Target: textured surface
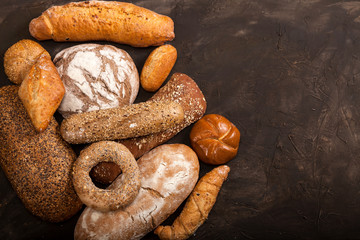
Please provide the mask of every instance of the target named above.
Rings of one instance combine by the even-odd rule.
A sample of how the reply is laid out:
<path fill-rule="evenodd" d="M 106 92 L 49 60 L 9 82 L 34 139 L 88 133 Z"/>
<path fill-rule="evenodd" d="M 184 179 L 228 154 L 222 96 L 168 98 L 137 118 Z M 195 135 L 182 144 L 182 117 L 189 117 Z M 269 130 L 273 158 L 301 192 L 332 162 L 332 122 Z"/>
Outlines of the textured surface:
<path fill-rule="evenodd" d="M 282 0 L 135 0 L 131 2 L 169 16 L 174 20 L 176 38 L 170 43 L 178 49 L 178 59 L 172 71 L 186 73 L 195 80 L 206 97 L 208 104 L 207 113 L 215 113 L 223 115 L 236 125 L 242 134 L 238 156 L 228 163 L 231 171 L 206 222 L 197 231 L 194 239 L 254 239 L 258 238 L 297 239 L 323 238 L 329 239 L 360 238 L 360 163 L 360 110 L 358 106 L 360 99 L 360 41 L 360 3 L 355 1 L 323 0 L 294 1 Z M 29 215 L 15 195 L 4 175 L 0 171 L 0 217 L 0 235 L 2 239 L 71 239 L 76 221 L 76 216 L 65 224 L 53 225 L 41 222 Z M 1 0 L 0 5 L 1 55 L 15 42 L 30 35 L 28 31 L 28 22 L 54 3 L 65 3 L 65 0 Z M 132 56 L 139 70 L 153 48 L 137 49 L 125 46 L 125 50 Z M 59 51 L 74 44 L 45 41 L 43 45 L 53 57 Z M 189 127 L 170 141 L 188 143 Z M 140 90 L 137 101 L 146 100 L 152 95 Z M 200 176 L 214 167 L 201 163 Z M 2 70 L 0 74 L 2 85 L 10 84 Z M 150 234 L 145 239 L 157 239 Z M 172 224 L 172 218 L 166 224 Z"/>
<path fill-rule="evenodd" d="M 59 131 L 59 126 L 53 117 L 47 129 L 41 133 L 37 133 L 30 120 L 17 94 L 18 86 L 5 86 L 0 89 L 0 165 L 15 191 L 26 207 L 31 213 L 38 217 L 47 221 L 56 222 L 61 222 L 67 220 L 77 213 L 81 209 L 82 204 L 76 194 L 72 184 L 71 177 L 72 164 L 75 160 L 76 156 L 74 152 L 70 147 L 61 137 Z"/>
<path fill-rule="evenodd" d="M 131 57 L 127 52 L 123 50 L 110 45 L 88 44 L 81 44 L 65 49 L 55 56 L 54 61 L 66 88 L 66 92 L 63 100 L 59 108 L 59 112 L 66 118 L 75 113 L 79 113 L 103 109 L 126 106 L 134 102 L 138 93 L 139 87 L 139 75 L 136 67 Z"/>

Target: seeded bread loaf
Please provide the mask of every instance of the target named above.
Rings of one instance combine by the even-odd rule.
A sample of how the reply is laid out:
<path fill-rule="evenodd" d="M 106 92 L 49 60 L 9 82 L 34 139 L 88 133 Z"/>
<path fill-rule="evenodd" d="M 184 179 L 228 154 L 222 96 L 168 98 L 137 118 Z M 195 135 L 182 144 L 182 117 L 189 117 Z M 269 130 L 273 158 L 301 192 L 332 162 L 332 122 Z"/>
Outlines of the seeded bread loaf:
<path fill-rule="evenodd" d="M 134 104 L 121 108 L 116 108 L 106 109 L 88 112 L 87 113 L 75 114 L 64 120 L 61 125 L 61 134 L 65 141 L 72 144 L 79 144 L 107 140 L 114 140 L 142 136 L 163 131 L 170 128 L 183 121 L 184 117 L 184 111 L 179 103 L 168 101 L 159 101 L 157 102 L 145 102 Z"/>
<path fill-rule="evenodd" d="M 17 94 L 18 90 L 18 86 L 4 86 L 0 90 L 0 164 L 4 172 L 18 196 L 30 212 L 44 220 L 54 222 L 59 222 L 67 220 L 80 210 L 82 204 L 77 196 L 73 187 L 70 175 L 72 169 L 72 165 L 76 158 L 76 155 L 69 145 L 61 138 L 56 120 L 53 117 L 46 131 L 40 133 L 36 132 Z"/>

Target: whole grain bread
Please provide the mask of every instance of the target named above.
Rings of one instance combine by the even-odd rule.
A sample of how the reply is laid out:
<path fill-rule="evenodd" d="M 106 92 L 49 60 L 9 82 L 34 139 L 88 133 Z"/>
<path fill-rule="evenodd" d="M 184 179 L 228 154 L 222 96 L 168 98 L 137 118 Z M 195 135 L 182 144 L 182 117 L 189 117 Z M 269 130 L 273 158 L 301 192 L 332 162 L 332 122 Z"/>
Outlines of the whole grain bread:
<path fill-rule="evenodd" d="M 36 132 L 27 113 L 17 94 L 18 90 L 18 86 L 4 86 L 0 90 L 0 164 L 5 174 L 18 196 L 30 212 L 44 220 L 54 222 L 59 222 L 67 220 L 79 211 L 82 205 L 74 190 L 71 179 L 72 165 L 76 158 L 76 155 L 69 145 L 61 138 L 56 120 L 53 117 L 48 127 L 44 132 L 40 133 Z"/>

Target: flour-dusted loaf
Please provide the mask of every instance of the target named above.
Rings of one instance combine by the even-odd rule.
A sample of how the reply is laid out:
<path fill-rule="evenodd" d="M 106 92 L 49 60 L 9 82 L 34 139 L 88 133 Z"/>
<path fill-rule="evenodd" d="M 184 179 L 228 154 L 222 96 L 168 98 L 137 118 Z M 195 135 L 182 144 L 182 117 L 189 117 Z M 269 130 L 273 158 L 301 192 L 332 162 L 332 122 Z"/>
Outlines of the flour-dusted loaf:
<path fill-rule="evenodd" d="M 35 131 L 22 103 L 18 96 L 18 86 L 5 86 L 0 89 L 0 164 L 5 174 L 18 196 L 30 212 L 44 220 L 55 222 L 65 221 L 71 217 L 82 208 L 82 204 L 76 194 L 70 177 L 72 169 L 72 165 L 76 158 L 76 155 L 69 145 L 61 138 L 56 120 L 53 117 L 48 127 L 44 132 L 40 133 Z"/>
<path fill-rule="evenodd" d="M 176 102 L 180 104 L 184 111 L 184 120 L 175 126 L 159 133 L 151 134 L 145 136 L 121 140 L 119 142 L 125 145 L 133 154 L 135 158 L 139 158 L 145 153 L 157 146 L 164 143 L 173 137 L 182 130 L 202 117 L 206 110 L 206 101 L 204 96 L 195 81 L 185 74 L 179 73 L 175 73 L 167 83 L 167 84 L 157 91 L 149 101 L 161 101 L 168 100 Z M 105 183 L 111 183 L 120 172 L 119 167 L 112 163 L 100 163 L 93 169 L 92 174 L 97 181 Z"/>
<path fill-rule="evenodd" d="M 62 102 L 59 108 L 59 112 L 66 118 L 75 113 L 79 113 L 102 109 L 126 106 L 134 102 L 139 90 L 139 75 L 136 67 L 130 55 L 125 51 L 110 45 L 90 44 L 81 44 L 63 50 L 55 56 L 54 61 L 63 82 L 65 86 L 66 92 Z"/>
<path fill-rule="evenodd" d="M 56 41 L 81 41 L 100 40 L 111 41 L 138 47 L 145 47 L 153 45 L 160 45 L 167 41 L 171 40 L 175 37 L 174 30 L 174 23 L 171 18 L 154 12 L 130 3 L 114 1 L 87 1 L 83 2 L 74 2 L 59 6 L 54 6 L 43 12 L 41 16 L 32 20 L 29 25 L 29 30 L 32 36 L 39 40 L 43 40 L 52 39 Z"/>
<path fill-rule="evenodd" d="M 181 144 L 165 144 L 154 149 L 138 160 L 138 164 L 142 178 L 141 179 L 141 187 L 139 193 L 133 202 L 123 209 L 116 211 L 103 213 L 90 208 L 85 209 L 79 219 L 76 226 L 74 235 L 76 240 L 80 240 L 85 239 L 89 240 L 102 239 L 114 240 L 129 239 L 139 239 L 155 228 L 160 224 L 170 215 L 175 211 L 191 192 L 198 180 L 199 168 L 198 158 L 193 150 L 185 145 Z M 115 181 L 113 185 L 119 184 L 122 181 L 120 175 Z"/>

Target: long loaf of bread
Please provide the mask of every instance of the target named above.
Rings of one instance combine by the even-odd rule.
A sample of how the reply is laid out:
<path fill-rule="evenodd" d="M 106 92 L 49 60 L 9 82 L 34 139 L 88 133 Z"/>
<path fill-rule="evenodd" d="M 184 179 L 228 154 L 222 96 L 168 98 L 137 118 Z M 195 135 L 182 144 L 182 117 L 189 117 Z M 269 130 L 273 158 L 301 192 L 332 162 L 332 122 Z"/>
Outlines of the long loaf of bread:
<path fill-rule="evenodd" d="M 214 169 L 201 178 L 190 195 L 181 213 L 175 220 L 172 226 L 160 226 L 153 232 L 158 235 L 161 240 L 183 240 L 188 238 L 195 233 L 196 230 L 203 224 L 216 201 L 217 196 L 223 183 L 226 179 L 230 170 L 229 166 L 223 165 Z"/>
<path fill-rule="evenodd" d="M 99 110 L 72 115 L 61 123 L 61 134 L 65 141 L 72 144 L 76 144 L 87 143 L 106 140 L 112 140 L 128 138 L 141 136 L 163 131 L 176 125 L 184 119 L 184 113 L 181 105 L 175 102 L 167 101 L 161 101 L 157 102 L 145 102 L 131 105 L 120 108 L 112 108 Z"/>
<path fill-rule="evenodd" d="M 81 41 L 100 40 L 111 41 L 124 44 L 128 44 L 135 47 L 145 47 L 155 45 L 160 45 L 167 41 L 171 40 L 175 37 L 174 30 L 174 24 L 171 18 L 156 13 L 150 10 L 129 3 L 110 1 L 87 1 L 85 2 L 75 2 L 60 6 L 54 6 L 46 10 L 40 17 L 33 19 L 30 23 L 29 30 L 32 36 L 39 40 L 43 40 L 52 39 L 56 41 Z"/>
<path fill-rule="evenodd" d="M 161 132 L 139 137 L 121 140 L 119 142 L 125 145 L 132 153 L 136 159 L 140 157 L 145 153 L 154 148 L 164 143 L 173 137 L 182 130 L 194 122 L 200 119 L 204 114 L 206 110 L 206 101 L 203 94 L 195 82 L 195 81 L 185 74 L 179 73 L 175 73 L 164 87 L 158 90 L 149 100 L 154 102 L 167 100 L 168 101 L 173 101 L 179 103 L 182 107 L 184 111 L 184 119 L 173 127 Z M 121 170 L 116 164 L 110 163 L 100 163 L 92 170 L 92 176 L 98 181 L 104 183 L 110 183 L 117 177 Z"/>
<path fill-rule="evenodd" d="M 41 133 L 37 133 L 33 127 L 24 107 L 17 94 L 18 90 L 18 86 L 4 86 L 0 90 L 0 164 L 6 176 L 10 182 L 13 188 L 28 210 L 33 214 L 47 221 L 56 222 L 67 220 L 80 210 L 82 204 L 77 196 L 73 187 L 70 175 L 72 170 L 72 165 L 76 158 L 76 155 L 69 145 L 61 138 L 58 125 L 53 117 L 47 129 Z"/>

